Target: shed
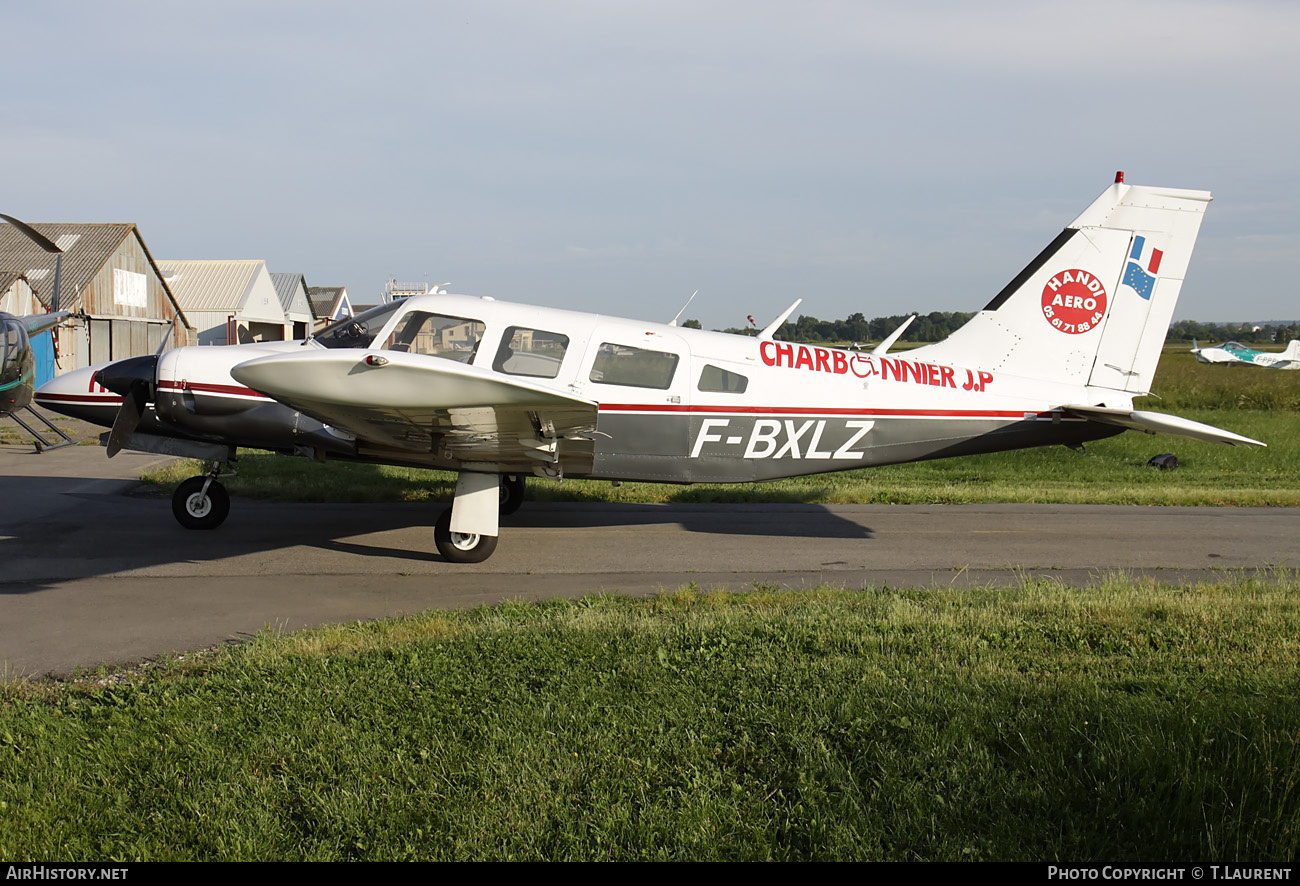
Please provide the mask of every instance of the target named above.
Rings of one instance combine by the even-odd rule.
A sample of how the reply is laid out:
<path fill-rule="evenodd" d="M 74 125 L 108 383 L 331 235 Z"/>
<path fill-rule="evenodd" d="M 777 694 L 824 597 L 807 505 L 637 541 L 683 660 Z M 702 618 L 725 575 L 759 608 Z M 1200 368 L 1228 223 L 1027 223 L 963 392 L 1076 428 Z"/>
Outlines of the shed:
<path fill-rule="evenodd" d="M 270 274 L 264 260 L 160 260 L 158 264 L 170 288 L 198 331 L 198 345 L 222 345 L 261 341 L 284 340 L 286 318 Z"/>
<path fill-rule="evenodd" d="M 308 293 L 317 321 L 317 326 L 322 327 L 337 320 L 352 316 L 356 313 L 352 307 L 345 286 L 336 287 L 308 287 Z"/>
<path fill-rule="evenodd" d="M 128 357 L 152 354 L 165 347 L 194 344 L 194 331 L 169 289 L 134 223 L 33 223 L 32 227 L 63 249 L 60 308 L 83 313 L 83 321 L 57 330 L 58 372 Z M 23 276 L 44 308 L 49 308 L 55 274 L 56 255 L 45 252 L 12 225 L 0 225 L 0 269 Z"/>
<path fill-rule="evenodd" d="M 313 307 L 309 298 L 304 276 L 300 273 L 272 273 L 271 277 L 286 319 L 286 324 L 293 324 L 288 337 L 294 340 L 303 339 L 312 331 L 315 318 Z"/>

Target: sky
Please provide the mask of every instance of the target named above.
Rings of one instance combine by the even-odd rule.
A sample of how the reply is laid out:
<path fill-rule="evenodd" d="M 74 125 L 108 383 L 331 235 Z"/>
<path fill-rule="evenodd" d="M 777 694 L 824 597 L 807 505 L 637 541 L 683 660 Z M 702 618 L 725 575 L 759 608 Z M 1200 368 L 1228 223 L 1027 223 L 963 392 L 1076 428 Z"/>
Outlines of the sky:
<path fill-rule="evenodd" d="M 5 5 L 7 82 L 0 96 L 0 152 L 7 174 L 0 211 L 30 222 L 135 222 L 155 259 L 265 259 L 273 272 L 301 272 L 312 286 L 346 285 L 355 303 L 377 302 L 386 280 L 447 282 L 449 291 L 666 322 L 699 290 L 685 315 L 713 328 L 766 323 L 800 297 L 799 313 L 825 319 L 979 309 L 1124 169 L 1128 182 L 1214 192 L 1175 318 L 1214 321 L 1300 319 L 1294 277 L 1300 255 L 1299 4 L 1282 0 L 884 2 L 824 0 L 452 2 L 71 2 Z"/>

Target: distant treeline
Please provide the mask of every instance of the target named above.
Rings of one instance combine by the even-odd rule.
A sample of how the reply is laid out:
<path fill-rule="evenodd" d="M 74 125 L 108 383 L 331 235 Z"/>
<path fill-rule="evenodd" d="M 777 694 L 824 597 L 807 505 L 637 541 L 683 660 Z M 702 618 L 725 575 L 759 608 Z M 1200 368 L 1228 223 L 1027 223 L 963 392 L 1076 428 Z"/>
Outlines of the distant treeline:
<path fill-rule="evenodd" d="M 1247 323 L 1239 324 L 1217 324 L 1183 320 L 1172 324 L 1167 335 L 1167 340 L 1188 341 L 1195 339 L 1203 343 L 1209 342 L 1218 343 L 1233 340 L 1244 343 L 1266 343 L 1275 342 L 1284 344 L 1292 339 L 1300 338 L 1300 323 L 1263 325 Z"/>
<path fill-rule="evenodd" d="M 866 319 L 862 313 L 855 313 L 842 320 L 823 320 L 803 314 L 794 321 L 788 321 L 780 327 L 775 337 L 782 340 L 805 342 L 877 342 L 892 333 L 910 315 L 904 314 Z M 1179 341 L 1196 339 L 1203 342 L 1219 342 L 1233 340 L 1245 343 L 1285 343 L 1294 338 L 1300 338 L 1300 323 L 1286 324 L 1217 324 L 1183 320 L 1171 324 L 1166 340 Z M 902 337 L 903 341 L 934 342 L 946 338 L 974 316 L 973 312 L 935 312 L 919 315 Z M 757 336 L 759 329 L 733 327 L 715 331 L 744 335 Z M 693 328 L 700 328 L 698 321 L 688 320 L 682 325 Z"/>
<path fill-rule="evenodd" d="M 855 313 L 842 320 L 823 320 L 803 314 L 793 321 L 788 321 L 780 327 L 775 337 L 784 340 L 804 342 L 858 342 L 879 341 L 893 332 L 910 314 L 904 314 L 868 319 L 861 313 Z M 936 312 L 918 316 L 905 333 L 902 340 L 932 342 L 945 338 L 974 316 L 973 312 Z M 759 330 L 754 328 L 728 328 L 720 331 L 734 334 L 757 335 Z"/>

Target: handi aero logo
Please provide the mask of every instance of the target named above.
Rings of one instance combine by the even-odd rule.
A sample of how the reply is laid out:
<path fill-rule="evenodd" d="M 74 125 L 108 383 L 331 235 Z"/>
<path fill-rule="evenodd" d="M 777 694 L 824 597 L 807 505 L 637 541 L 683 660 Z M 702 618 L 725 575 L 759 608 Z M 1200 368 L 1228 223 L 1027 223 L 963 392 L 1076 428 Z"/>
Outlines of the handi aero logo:
<path fill-rule="evenodd" d="M 1152 247 L 1145 271 L 1141 264 L 1146 245 L 1145 236 L 1135 236 L 1130 256 L 1122 282 L 1136 291 L 1145 301 L 1150 299 L 1163 255 L 1162 251 Z"/>
<path fill-rule="evenodd" d="M 1103 285 L 1092 273 L 1077 269 L 1070 269 L 1056 274 L 1047 282 L 1042 293 L 1042 310 L 1045 318 L 1056 330 L 1069 334 L 1083 334 L 1097 327 L 1106 314 L 1107 296 Z"/>

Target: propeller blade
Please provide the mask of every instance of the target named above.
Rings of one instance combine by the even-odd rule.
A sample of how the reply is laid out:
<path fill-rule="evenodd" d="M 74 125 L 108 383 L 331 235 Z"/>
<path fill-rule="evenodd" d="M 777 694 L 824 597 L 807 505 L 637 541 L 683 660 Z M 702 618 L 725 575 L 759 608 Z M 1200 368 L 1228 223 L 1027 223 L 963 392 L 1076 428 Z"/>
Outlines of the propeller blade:
<path fill-rule="evenodd" d="M 124 396 L 123 402 L 117 413 L 109 437 L 106 449 L 108 458 L 112 458 L 121 451 L 141 421 L 145 407 L 148 401 L 148 388 L 144 382 L 136 381 Z"/>

